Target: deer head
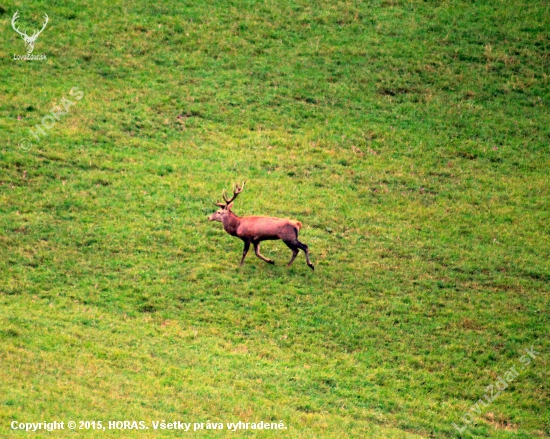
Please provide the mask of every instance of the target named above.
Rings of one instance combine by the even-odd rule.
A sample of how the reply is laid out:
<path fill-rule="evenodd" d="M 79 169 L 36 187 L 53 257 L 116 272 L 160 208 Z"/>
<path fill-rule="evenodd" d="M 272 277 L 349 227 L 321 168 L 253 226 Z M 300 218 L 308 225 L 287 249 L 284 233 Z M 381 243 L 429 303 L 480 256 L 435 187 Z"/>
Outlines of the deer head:
<path fill-rule="evenodd" d="M 15 22 L 20 16 L 17 10 L 12 19 L 12 26 L 15 31 L 22 37 L 25 43 L 27 54 L 31 54 L 34 48 L 35 41 L 45 28 L 49 20 L 49 18 L 47 14 L 44 15 L 44 23 L 42 29 L 33 33 L 30 37 L 26 32 L 22 32 L 16 27 Z"/>
<path fill-rule="evenodd" d="M 227 200 L 225 188 L 222 193 L 223 200 L 224 198 L 225 203 L 213 203 L 217 206 L 221 208 L 209 217 L 209 221 L 216 221 L 223 222 L 223 218 L 230 213 L 233 206 L 233 202 L 236 198 L 243 190 L 246 182 L 244 181 L 242 185 L 235 184 L 233 188 L 233 194 L 232 198 Z"/>

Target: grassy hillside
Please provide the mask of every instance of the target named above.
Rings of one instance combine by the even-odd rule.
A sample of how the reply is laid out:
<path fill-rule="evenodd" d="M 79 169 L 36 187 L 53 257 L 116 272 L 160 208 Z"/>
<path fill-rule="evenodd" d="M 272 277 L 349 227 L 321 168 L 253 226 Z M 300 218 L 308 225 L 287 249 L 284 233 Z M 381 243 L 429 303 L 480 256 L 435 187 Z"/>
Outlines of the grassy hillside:
<path fill-rule="evenodd" d="M 31 4 L 5 0 L 0 9 L 0 135 L 0 437 L 226 437 L 359 438 L 470 437 L 519 438 L 550 437 L 549 307 L 550 15 L 547 1 L 433 1 L 395 0 L 306 2 L 298 0 L 179 2 L 36 1 Z M 304 223 L 300 238 L 309 245 L 316 271 L 309 270 L 301 253 L 291 269 L 284 266 L 292 254 L 281 241 L 264 243 L 261 251 L 277 263 L 267 266 L 250 252 L 243 267 L 238 267 L 243 244 L 206 219 L 223 189 L 245 179 L 249 184 L 234 204 L 236 214 L 291 217 Z M 146 420 L 149 430 L 26 432 L 10 430 L 11 421 Z M 284 422 L 285 431 L 154 431 L 150 421 L 185 422 Z M 39 28 L 44 12 L 51 18 L 32 53 L 47 55 L 47 61 L 13 61 L 13 55 L 25 54 L 24 43 L 9 24 L 18 9 L 21 29 Z M 476 414 L 469 409 L 513 366 L 520 373 L 490 405 Z M 64 98 L 76 102 L 38 142 L 29 132 Z M 530 346 L 540 353 L 524 370 L 519 361 Z M 462 426 L 465 411 L 474 418 L 462 434 L 453 425 Z M 84 94 L 81 100 L 74 99 L 74 86 Z"/>

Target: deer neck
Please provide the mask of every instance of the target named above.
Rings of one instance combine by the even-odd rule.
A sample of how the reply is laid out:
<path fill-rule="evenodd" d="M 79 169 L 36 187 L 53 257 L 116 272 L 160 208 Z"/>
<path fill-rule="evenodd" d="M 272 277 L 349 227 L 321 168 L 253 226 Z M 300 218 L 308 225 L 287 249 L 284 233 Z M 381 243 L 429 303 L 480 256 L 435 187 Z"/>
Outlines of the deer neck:
<path fill-rule="evenodd" d="M 237 230 L 240 223 L 241 218 L 240 218 L 231 212 L 228 213 L 230 214 L 226 216 L 223 221 L 223 226 L 225 231 L 229 234 L 233 236 L 237 236 Z"/>

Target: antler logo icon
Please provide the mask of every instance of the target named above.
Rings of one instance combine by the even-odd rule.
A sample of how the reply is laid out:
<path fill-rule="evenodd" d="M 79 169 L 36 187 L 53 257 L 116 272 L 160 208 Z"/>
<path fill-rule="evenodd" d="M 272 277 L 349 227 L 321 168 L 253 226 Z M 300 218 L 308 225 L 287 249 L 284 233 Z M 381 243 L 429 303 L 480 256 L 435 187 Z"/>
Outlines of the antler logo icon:
<path fill-rule="evenodd" d="M 46 27 L 49 20 L 48 14 L 43 15 L 45 20 L 42 29 L 33 33 L 30 37 L 26 32 L 21 32 L 16 26 L 16 22 L 19 17 L 18 11 L 17 10 L 13 16 L 11 24 L 14 30 L 23 38 L 28 56 L 32 53 L 34 49 L 34 45 L 38 37 Z"/>

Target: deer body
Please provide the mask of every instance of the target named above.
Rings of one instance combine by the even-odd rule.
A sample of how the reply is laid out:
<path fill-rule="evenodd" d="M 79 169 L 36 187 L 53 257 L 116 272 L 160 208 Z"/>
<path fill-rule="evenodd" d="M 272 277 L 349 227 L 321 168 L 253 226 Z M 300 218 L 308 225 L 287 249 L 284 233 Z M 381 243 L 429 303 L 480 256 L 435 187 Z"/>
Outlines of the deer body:
<path fill-rule="evenodd" d="M 226 204 L 217 203 L 215 204 L 222 208 L 210 216 L 208 220 L 222 222 L 224 229 L 228 234 L 240 238 L 244 243 L 244 249 L 240 265 L 244 265 L 244 260 L 251 244 L 253 244 L 256 256 L 268 263 L 275 264 L 273 261 L 261 255 L 259 249 L 261 241 L 270 240 L 276 240 L 280 239 L 292 250 L 293 254 L 291 259 L 287 266 L 291 266 L 300 249 L 304 251 L 309 268 L 314 269 L 313 265 L 310 261 L 309 256 L 308 245 L 301 243 L 298 239 L 298 233 L 302 226 L 299 221 L 272 217 L 256 216 L 239 217 L 232 212 L 233 203 L 232 202 L 244 187 L 244 182 L 242 187 L 237 186 L 232 199 L 228 200 L 224 197 Z"/>
<path fill-rule="evenodd" d="M 225 231 L 231 235 L 236 236 L 242 239 L 249 239 L 253 241 L 259 240 L 260 241 L 266 240 L 289 239 L 297 235 L 302 226 L 300 222 L 291 220 L 271 217 L 254 216 L 240 217 L 236 216 L 232 211 L 226 216 L 226 220 L 222 221 Z"/>

